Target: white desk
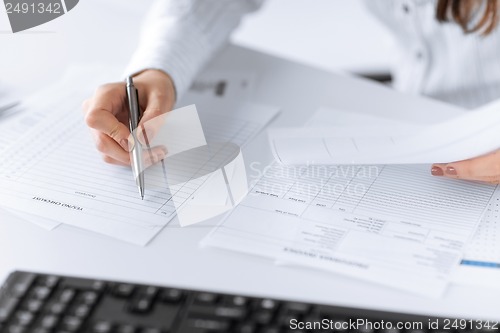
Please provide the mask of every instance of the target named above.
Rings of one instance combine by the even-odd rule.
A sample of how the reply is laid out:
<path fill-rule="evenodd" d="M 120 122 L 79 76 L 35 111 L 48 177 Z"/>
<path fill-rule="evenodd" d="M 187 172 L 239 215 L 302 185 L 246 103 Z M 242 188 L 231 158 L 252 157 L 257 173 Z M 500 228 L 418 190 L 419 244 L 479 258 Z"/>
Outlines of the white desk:
<path fill-rule="evenodd" d="M 210 249 L 200 249 L 197 244 L 210 231 L 209 227 L 198 226 L 190 228 L 167 228 L 147 247 L 141 248 L 67 227 L 59 228 L 53 232 L 47 232 L 0 211 L 0 279 L 4 279 L 11 270 L 20 269 L 165 285 L 269 296 L 349 306 L 448 316 L 500 319 L 500 291 L 453 286 L 444 299 L 432 300 L 335 275 L 312 270 L 274 266 L 271 261 L 245 255 Z M 283 113 L 274 125 L 299 125 L 319 106 L 324 105 L 360 112 L 370 112 L 391 117 L 411 119 L 418 122 L 431 122 L 457 112 L 451 107 L 439 114 L 429 115 L 429 101 L 412 101 L 412 97 L 393 96 L 393 91 L 372 83 L 324 72 L 237 47 L 228 47 L 209 67 L 232 69 L 250 69 L 258 75 L 258 86 L 253 97 L 256 101 L 283 106 Z M 265 135 L 261 135 L 248 146 L 245 156 L 247 164 L 258 161 L 264 164 L 271 159 Z M 261 154 L 264 147 L 267 151 Z"/>
<path fill-rule="evenodd" d="M 290 298 L 343 305 L 440 315 L 499 318 L 500 292 L 477 288 L 452 287 L 445 299 L 430 300 L 342 277 L 317 271 L 277 267 L 267 260 L 228 252 L 198 248 L 198 244 L 210 228 L 199 227 L 180 229 L 166 229 L 145 249 L 66 227 L 48 232 L 0 211 L 0 280 L 4 279 L 11 270 L 20 269 L 167 285 Z M 67 15 L 26 33 L 14 35 L 2 32 L 8 30 L 5 12 L 0 11 L 0 66 L 1 78 L 12 84 L 22 92 L 30 92 L 58 78 L 69 64 L 76 62 L 103 62 L 124 67 L 135 45 L 141 18 L 151 0 L 129 3 L 133 10 L 128 11 L 122 0 L 114 0 L 112 5 L 103 0 L 85 0 Z M 283 107 L 283 112 L 275 125 L 300 125 L 318 106 L 323 105 L 361 112 L 368 112 L 421 122 L 429 122 L 444 118 L 456 112 L 453 108 L 431 116 L 426 101 L 412 102 L 411 98 L 394 97 L 392 92 L 374 84 L 346 78 L 295 64 L 240 48 L 231 47 L 210 66 L 228 69 L 251 69 L 258 75 L 258 84 L 254 100 Z M 267 139 L 262 135 L 248 147 L 245 157 L 247 164 L 259 160 L 263 166 L 272 159 L 269 150 L 262 154 L 263 147 L 267 148 Z"/>

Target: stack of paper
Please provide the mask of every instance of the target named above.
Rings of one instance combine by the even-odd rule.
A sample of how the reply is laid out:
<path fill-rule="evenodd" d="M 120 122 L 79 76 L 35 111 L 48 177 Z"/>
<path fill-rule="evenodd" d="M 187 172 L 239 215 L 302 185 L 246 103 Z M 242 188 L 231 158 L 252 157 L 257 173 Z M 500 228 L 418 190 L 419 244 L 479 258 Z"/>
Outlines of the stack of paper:
<path fill-rule="evenodd" d="M 278 161 L 286 165 L 315 164 L 406 164 L 433 163 L 445 163 L 467 159 L 488 153 L 499 148 L 500 136 L 500 114 L 498 110 L 500 106 L 500 102 L 495 102 L 479 109 L 469 112 L 445 122 L 419 127 L 409 126 L 387 127 L 380 127 L 372 125 L 362 127 L 355 123 L 348 126 L 326 126 L 311 128 L 297 128 L 277 129 L 270 131 L 271 146 Z"/>
<path fill-rule="evenodd" d="M 320 269 L 343 274 L 432 297 L 439 297 L 445 291 L 464 256 L 464 252 L 477 227 L 486 208 L 495 191 L 495 186 L 464 182 L 430 176 L 430 165 L 321 165 L 285 166 L 276 163 L 267 168 L 248 196 L 204 242 L 205 245 L 273 258 L 276 263 Z M 311 120 L 311 126 L 328 126 L 336 124 L 336 119 L 347 119 L 346 113 L 322 109 Z M 391 120 L 389 125 L 418 131 L 420 128 Z M 390 129 L 379 119 L 376 126 L 378 131 L 385 134 Z M 361 116 L 356 115 L 357 123 Z"/>
<path fill-rule="evenodd" d="M 90 77 L 100 77 L 95 70 L 79 70 L 77 75 L 69 75 L 65 80 L 79 83 L 79 90 L 75 92 L 67 89 L 68 84 L 62 83 L 50 89 L 53 93 L 45 91 L 25 103 L 27 118 L 17 118 L 15 126 L 22 126 L 26 119 L 31 119 L 30 130 L 18 138 L 9 133 L 4 141 L 11 144 L 4 148 L 0 162 L 0 198 L 3 206 L 15 210 L 25 218 L 51 229 L 63 223 L 143 246 L 150 242 L 176 214 L 174 202 L 188 199 L 194 189 L 181 188 L 177 190 L 166 188 L 147 191 L 144 201 L 138 196 L 135 182 L 130 169 L 105 164 L 96 149 L 83 120 L 81 106 L 83 99 L 88 97 L 99 83 L 109 80 L 103 79 L 98 83 Z M 231 113 L 217 101 L 217 110 L 211 109 L 211 105 L 204 104 L 205 112 L 200 112 L 200 117 L 207 141 L 227 141 L 243 146 L 265 126 L 279 112 L 276 108 L 245 103 Z M 229 88 L 241 79 L 241 75 L 222 73 L 220 78 L 226 82 L 226 93 L 232 92 Z M 250 84 L 241 89 L 233 90 L 240 98 Z M 195 99 L 197 93 L 191 93 L 185 97 Z M 218 90 L 218 98 L 223 98 Z"/>

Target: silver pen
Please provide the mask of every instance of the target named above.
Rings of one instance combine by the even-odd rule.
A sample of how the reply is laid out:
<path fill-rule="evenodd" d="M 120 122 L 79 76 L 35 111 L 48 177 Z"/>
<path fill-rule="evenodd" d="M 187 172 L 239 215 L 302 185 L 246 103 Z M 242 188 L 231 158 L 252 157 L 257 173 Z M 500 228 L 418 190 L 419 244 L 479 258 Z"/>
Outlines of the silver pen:
<path fill-rule="evenodd" d="M 129 107 L 129 127 L 133 140 L 133 146 L 131 150 L 132 157 L 131 164 L 141 198 L 144 199 L 144 171 L 142 157 L 142 145 L 137 139 L 137 134 L 136 130 L 139 124 L 141 114 L 138 97 L 138 92 L 133 83 L 132 77 L 127 77 L 126 82 L 126 89 Z"/>

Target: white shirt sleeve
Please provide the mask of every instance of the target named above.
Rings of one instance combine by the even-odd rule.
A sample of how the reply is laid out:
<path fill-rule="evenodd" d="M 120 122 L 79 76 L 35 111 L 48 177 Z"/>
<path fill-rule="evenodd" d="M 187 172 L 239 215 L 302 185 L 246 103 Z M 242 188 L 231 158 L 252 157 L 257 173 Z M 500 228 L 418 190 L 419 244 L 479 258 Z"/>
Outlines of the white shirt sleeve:
<path fill-rule="evenodd" d="M 178 98 L 182 96 L 189 87 L 196 74 L 209 61 L 211 57 L 225 42 L 231 33 L 238 25 L 244 15 L 259 8 L 263 0 L 158 0 L 153 6 L 146 20 L 138 48 L 134 54 L 125 72 L 126 75 L 132 75 L 146 69 L 159 69 L 170 75 L 174 82 Z"/>

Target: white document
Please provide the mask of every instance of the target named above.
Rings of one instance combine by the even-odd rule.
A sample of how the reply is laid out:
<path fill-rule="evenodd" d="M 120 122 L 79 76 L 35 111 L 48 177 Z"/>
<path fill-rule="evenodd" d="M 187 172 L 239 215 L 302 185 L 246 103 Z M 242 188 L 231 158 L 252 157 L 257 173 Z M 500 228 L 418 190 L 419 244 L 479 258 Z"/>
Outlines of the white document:
<path fill-rule="evenodd" d="M 472 240 L 467 244 L 465 253 L 460 266 L 456 271 L 453 277 L 453 282 L 458 284 L 469 285 L 492 288 L 500 288 L 500 191 L 498 187 L 490 201 L 482 219 Z M 410 130 L 414 130 L 420 127 L 409 123 L 357 113 L 322 108 L 315 115 L 309 125 L 318 127 L 327 125 L 338 126 L 347 126 L 372 124 L 373 126 L 386 131 L 391 131 L 391 128 L 407 128 Z"/>
<path fill-rule="evenodd" d="M 495 190 L 494 186 L 462 182 L 430 176 L 430 169 L 428 165 L 344 166 L 307 166 L 295 167 L 276 164 L 266 170 L 264 177 L 255 185 L 250 194 L 202 244 L 267 257 L 277 261 L 335 272 L 433 297 L 441 295 L 450 281 L 452 273 L 460 262 L 467 242 L 471 238 L 484 210 Z M 308 123 L 312 126 L 325 125 L 350 125 L 352 118 L 347 112 L 325 109 L 318 112 Z M 378 128 L 387 128 L 388 123 L 414 129 L 420 128 L 394 120 L 372 119 L 359 114 L 353 116 L 357 122 L 376 123 Z"/>
<path fill-rule="evenodd" d="M 10 209 L 3 207 L 0 209 L 12 215 L 16 216 L 24 220 L 40 227 L 48 231 L 51 231 L 57 228 L 57 227 L 61 225 L 61 223 L 51 219 L 45 218 L 14 209 Z"/>
<path fill-rule="evenodd" d="M 472 240 L 468 245 L 463 259 L 461 265 L 454 278 L 455 283 L 500 289 L 500 193 L 498 187 Z"/>
<path fill-rule="evenodd" d="M 447 121 L 417 128 L 413 127 L 380 128 L 375 125 L 332 126 L 309 128 L 294 128 L 270 130 L 269 136 L 272 149 L 277 161 L 285 165 L 338 164 L 403 164 L 444 163 L 467 159 L 493 151 L 499 148 L 500 136 L 500 102 L 495 102 Z"/>
<path fill-rule="evenodd" d="M 4 118 L 0 115 L 0 157 L 11 144 L 16 142 L 24 135 L 30 131 L 42 120 L 48 115 L 42 112 L 28 112 L 20 111 L 15 114 Z M 60 223 L 49 219 L 41 218 L 19 211 L 10 209 L 12 210 L 6 210 L 12 214 L 31 222 L 47 230 L 52 230 L 61 224 Z M 20 105 L 19 108 L 23 109 L 26 106 Z"/>
<path fill-rule="evenodd" d="M 175 215 L 175 208 L 172 202 L 172 196 L 188 199 L 191 193 L 184 188 L 174 189 L 172 193 L 167 189 L 146 191 L 147 195 L 143 202 L 138 195 L 136 186 L 129 168 L 122 168 L 105 164 L 96 150 L 83 120 L 80 108 L 82 99 L 90 95 L 95 86 L 91 85 L 90 91 L 81 91 L 71 94 L 67 90 L 59 92 L 60 99 L 50 95 L 52 100 L 40 101 L 38 108 L 44 112 L 51 113 L 50 119 L 46 119 L 29 135 L 25 136 L 5 153 L 4 158 L 0 160 L 0 197 L 4 206 L 106 235 L 138 245 L 146 245 Z M 204 124 L 208 139 L 214 138 L 239 144 L 244 144 L 264 127 L 277 113 L 278 109 L 261 106 L 244 105 L 235 117 L 231 118 L 215 113 L 204 116 L 211 119 L 212 123 Z"/>

